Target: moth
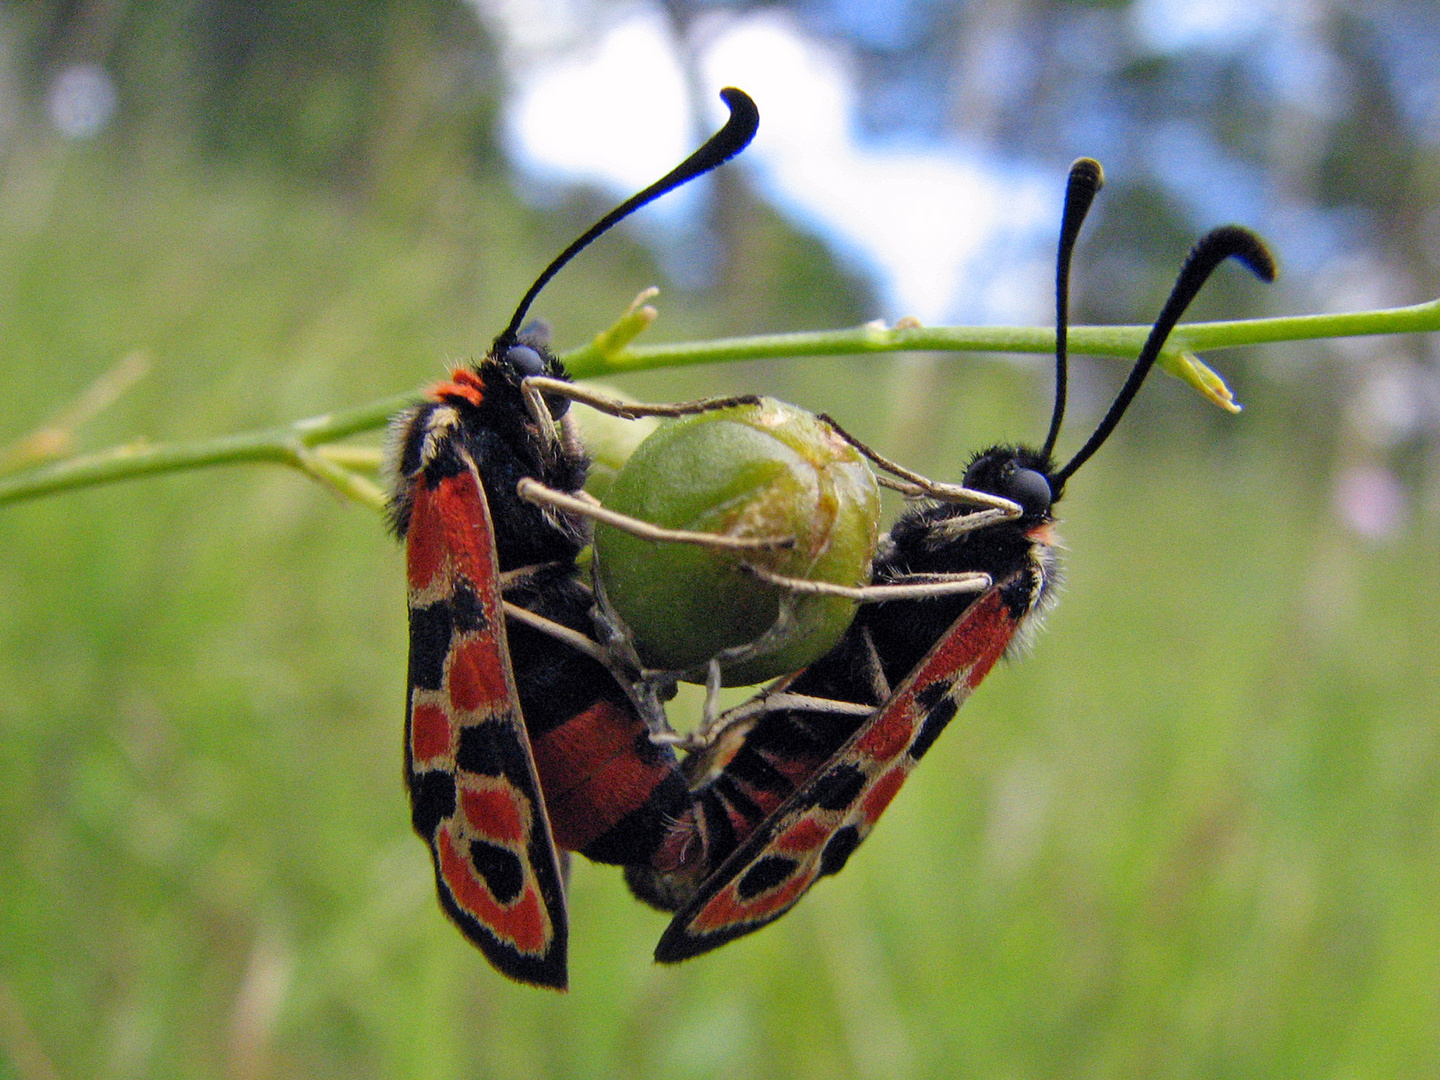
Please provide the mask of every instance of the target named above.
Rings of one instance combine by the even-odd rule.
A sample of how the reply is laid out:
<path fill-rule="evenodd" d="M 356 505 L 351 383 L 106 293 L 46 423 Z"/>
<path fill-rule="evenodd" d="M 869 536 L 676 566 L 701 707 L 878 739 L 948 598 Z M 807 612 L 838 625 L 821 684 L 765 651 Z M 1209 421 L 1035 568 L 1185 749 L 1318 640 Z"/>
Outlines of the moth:
<path fill-rule="evenodd" d="M 590 594 L 577 579 L 576 559 L 587 538 L 583 521 L 524 497 L 523 484 L 579 495 L 589 463 L 569 417 L 568 376 L 538 330 L 520 328 L 536 295 L 575 255 L 631 212 L 735 156 L 752 140 L 759 112 L 744 92 L 730 87 L 720 93 L 731 113 L 725 126 L 676 169 L 611 211 L 563 251 L 536 280 L 481 362 L 458 370 L 393 422 L 391 524 L 405 544 L 410 632 L 404 755 L 413 825 L 431 850 L 440 904 L 500 972 L 520 981 L 562 989 L 567 985 L 567 916 L 560 849 L 608 862 L 641 863 L 670 836 L 670 822 L 689 809 L 691 796 L 671 748 L 657 744 L 590 639 Z"/>
<path fill-rule="evenodd" d="M 1057 257 L 1056 382 L 1051 426 L 1041 447 L 1001 445 L 975 455 L 959 487 L 928 481 L 855 444 L 895 478 L 890 485 L 921 501 L 906 510 L 890 532 L 872 568 L 873 593 L 894 588 L 901 597 L 863 604 L 845 637 L 830 653 L 735 711 L 710 747 L 685 763 L 695 791 L 694 807 L 670 832 L 680 870 L 657 870 L 664 858 L 627 866 L 626 879 L 639 897 L 675 915 L 654 952 L 659 962 L 683 961 L 766 925 L 789 910 L 820 877 L 839 872 L 972 691 L 1000 659 L 1028 637 L 1054 599 L 1058 560 L 1053 511 L 1071 477 L 1111 436 L 1185 310 L 1217 266 L 1233 256 L 1265 282 L 1274 279 L 1274 260 L 1257 236 L 1238 226 L 1217 227 L 1194 245 L 1119 394 L 1083 447 L 1062 467 L 1053 458 L 1066 407 L 1069 267 L 1081 224 L 1104 180 L 1098 163 L 1082 157 L 1070 170 Z M 959 577 L 984 574 L 990 586 L 976 595 L 948 588 Z M 681 851 L 699 846 L 705 857 L 679 860 Z"/>

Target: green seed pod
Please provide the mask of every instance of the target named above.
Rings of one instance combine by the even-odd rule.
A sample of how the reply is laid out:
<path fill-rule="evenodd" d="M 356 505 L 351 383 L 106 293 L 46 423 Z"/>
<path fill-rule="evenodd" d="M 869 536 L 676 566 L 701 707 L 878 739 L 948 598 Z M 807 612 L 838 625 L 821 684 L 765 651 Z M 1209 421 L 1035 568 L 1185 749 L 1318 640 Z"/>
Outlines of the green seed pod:
<path fill-rule="evenodd" d="M 854 587 L 867 582 L 877 538 L 878 484 L 863 458 L 828 426 L 806 411 L 766 398 L 761 404 L 714 411 L 664 424 L 640 445 L 616 478 L 603 504 L 608 508 L 659 526 L 747 538 L 793 538 L 791 546 L 745 551 L 724 550 L 684 543 L 645 541 L 614 526 L 596 524 L 595 557 L 607 602 L 631 635 L 640 659 L 649 667 L 684 672 L 701 681 L 708 661 L 724 650 L 758 643 L 762 651 L 723 668 L 724 685 L 747 685 L 794 671 L 827 652 L 842 636 L 854 616 L 854 600 L 805 594 L 759 580 L 741 568 L 746 564 L 781 575 Z M 790 606 L 790 617 L 777 629 L 782 603 Z"/>

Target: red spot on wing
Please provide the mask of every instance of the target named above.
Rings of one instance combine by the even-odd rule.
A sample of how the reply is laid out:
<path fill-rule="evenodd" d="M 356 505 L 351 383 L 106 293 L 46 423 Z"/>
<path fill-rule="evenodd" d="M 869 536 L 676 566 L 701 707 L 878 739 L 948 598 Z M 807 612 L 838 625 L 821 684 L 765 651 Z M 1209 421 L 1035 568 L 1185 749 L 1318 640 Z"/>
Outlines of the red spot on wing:
<path fill-rule="evenodd" d="M 923 664 L 915 685 L 919 686 L 963 670 L 967 671 L 965 685 L 972 689 L 986 676 L 1013 638 L 1018 623 L 1010 613 L 998 589 L 992 589 L 964 614 L 941 644 Z"/>
<path fill-rule="evenodd" d="M 745 921 L 743 908 L 732 885 L 723 890 L 701 909 L 690 922 L 688 929 L 693 933 L 705 934 L 712 933 Z"/>
<path fill-rule="evenodd" d="M 428 587 L 442 568 L 445 559 L 444 534 L 433 492 L 426 489 L 423 483 L 416 483 L 407 537 L 407 579 L 410 590 L 422 590 Z"/>
<path fill-rule="evenodd" d="M 432 588 L 438 575 L 448 573 L 464 575 L 482 595 L 494 590 L 496 572 L 492 526 L 487 503 L 475 473 L 467 469 L 443 479 L 432 489 L 422 481 L 416 482 L 407 537 L 407 580 L 411 591 Z"/>
<path fill-rule="evenodd" d="M 417 765 L 453 755 L 454 741 L 454 727 L 445 711 L 435 705 L 417 705 L 412 709 L 411 726 L 411 755 Z"/>
<path fill-rule="evenodd" d="M 514 904 L 506 906 L 499 904 L 465 858 L 456 850 L 448 829 L 441 828 L 436 838 L 441 875 L 457 905 L 491 931 L 497 939 L 521 953 L 543 956 L 553 935 L 548 918 L 532 879 L 528 881 Z"/>
<path fill-rule="evenodd" d="M 908 776 L 910 770 L 902 764 L 893 768 L 876 782 L 865 796 L 862 803 L 862 813 L 866 824 L 873 825 L 898 792 Z"/>
<path fill-rule="evenodd" d="M 803 819 L 776 838 L 771 846 L 776 852 L 790 856 L 803 855 L 818 850 L 827 842 L 834 831 L 812 818 Z"/>
<path fill-rule="evenodd" d="M 452 705 L 456 710 L 493 712 L 504 709 L 508 704 L 510 696 L 507 662 L 494 638 L 486 634 L 453 646 L 448 672 L 448 688 Z"/>
<path fill-rule="evenodd" d="M 691 921 L 690 926 L 692 930 L 701 934 L 712 933 L 740 924 L 771 920 L 784 912 L 801 897 L 813 881 L 816 862 L 812 860 L 800 867 L 794 875 L 783 883 L 747 901 L 739 897 L 736 884 L 732 883 L 701 909 Z"/>
<path fill-rule="evenodd" d="M 475 788 L 467 785 L 460 791 L 460 802 L 467 824 L 479 835 L 490 842 L 520 846 L 526 841 L 525 808 L 528 803 L 516 790 L 505 788 L 487 787 Z"/>
<path fill-rule="evenodd" d="M 435 491 L 435 501 L 443 532 L 443 542 L 456 571 L 468 577 L 480 593 L 496 589 L 492 526 L 487 504 L 475 473 L 467 469 L 441 481 Z"/>
<path fill-rule="evenodd" d="M 1003 640 L 998 641 L 982 655 L 979 661 L 971 668 L 964 681 L 967 690 L 973 691 L 986 676 L 1003 654 L 1013 634 L 1013 624 L 1010 632 L 1006 634 Z"/>
<path fill-rule="evenodd" d="M 912 740 L 915 730 L 914 712 L 908 700 L 903 704 L 896 702 L 883 709 L 870 727 L 855 745 L 856 749 L 882 762 L 891 760 L 905 750 Z"/>

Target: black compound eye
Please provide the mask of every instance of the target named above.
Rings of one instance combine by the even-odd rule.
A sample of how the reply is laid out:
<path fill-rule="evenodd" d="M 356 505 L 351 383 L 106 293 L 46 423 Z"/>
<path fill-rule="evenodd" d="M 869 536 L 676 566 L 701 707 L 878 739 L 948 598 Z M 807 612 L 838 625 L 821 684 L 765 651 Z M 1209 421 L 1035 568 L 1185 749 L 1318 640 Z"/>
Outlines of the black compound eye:
<path fill-rule="evenodd" d="M 504 362 L 522 377 L 540 376 L 546 374 L 547 368 L 546 361 L 536 349 L 525 345 L 512 345 L 505 351 Z"/>
<path fill-rule="evenodd" d="M 1002 476 L 996 493 L 1021 505 L 1027 515 L 1043 514 L 1048 512 L 1054 499 L 1049 480 L 1037 470 L 1014 466 Z"/>

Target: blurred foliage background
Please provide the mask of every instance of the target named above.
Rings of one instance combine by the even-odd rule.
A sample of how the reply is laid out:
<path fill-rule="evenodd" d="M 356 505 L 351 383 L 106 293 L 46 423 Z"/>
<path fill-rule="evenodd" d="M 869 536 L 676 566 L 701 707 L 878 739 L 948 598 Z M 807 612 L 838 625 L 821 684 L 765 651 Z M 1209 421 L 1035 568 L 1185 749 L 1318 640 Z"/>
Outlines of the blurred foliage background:
<path fill-rule="evenodd" d="M 992 674 L 851 864 L 773 928 L 673 970 L 648 962 L 665 919 L 628 899 L 615 869 L 578 863 L 572 879 L 572 991 L 565 997 L 508 984 L 443 920 L 423 846 L 410 832 L 399 767 L 405 632 L 400 553 L 376 518 L 287 471 L 255 467 L 192 473 L 51 497 L 0 511 L 0 1077 L 396 1077 L 1425 1076 L 1440 1071 L 1440 650 L 1433 627 L 1440 554 L 1436 341 L 1420 338 L 1272 347 L 1214 357 L 1250 408 L 1228 418 L 1161 378 L 1067 498 L 1068 589 L 1032 657 Z M 508 89 L 496 4 L 34 0 L 0 9 L 0 449 L 56 418 L 117 363 L 149 374 L 72 433 L 76 450 L 245 430 L 395 394 L 482 350 L 536 270 L 609 201 L 581 190 L 539 211 L 514 191 L 496 120 Z M 1440 293 L 1440 8 L 1429 2 L 1255 4 L 1293 49 L 1144 48 L 1134 20 L 1164 4 L 796 0 L 785 14 L 848 58 L 860 80 L 860 126 L 996 146 L 1054 171 L 1082 152 L 1102 157 L 1114 180 L 1081 257 L 1077 321 L 1143 321 L 1154 309 L 1215 188 L 1255 192 L 1256 223 L 1299 221 L 1281 261 L 1318 269 L 1267 293 L 1232 274 L 1200 307 L 1208 317 L 1420 301 Z M 562 346 L 585 340 L 649 283 L 666 285 L 660 331 L 672 338 L 847 325 L 877 316 L 871 283 L 753 195 L 741 168 L 714 187 L 709 225 L 719 257 L 709 279 L 673 287 L 633 229 L 609 238 L 542 300 Z M 879 448 L 936 476 L 955 477 L 976 446 L 1040 433 L 1050 394 L 1044 363 L 896 356 L 635 376 L 624 388 L 649 398 L 759 389 L 835 414 Z M 1114 364 L 1082 364 L 1071 441 L 1092 422 L 1118 379 Z M 681 41 L 699 20 L 763 5 L 667 0 L 662 9 Z M 1182 120 L 1193 155 L 1153 169 L 1145 155 Z M 575 49 L 620 7 L 570 4 Z"/>

